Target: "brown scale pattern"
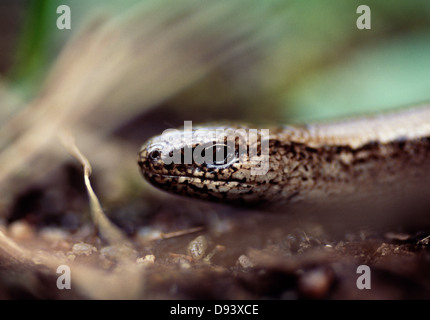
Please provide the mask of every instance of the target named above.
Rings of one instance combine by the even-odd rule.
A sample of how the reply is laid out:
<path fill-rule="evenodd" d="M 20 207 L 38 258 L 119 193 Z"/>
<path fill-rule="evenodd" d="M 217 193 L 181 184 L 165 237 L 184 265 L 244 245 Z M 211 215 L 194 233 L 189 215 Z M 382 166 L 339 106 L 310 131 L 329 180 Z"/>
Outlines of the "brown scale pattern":
<path fill-rule="evenodd" d="M 152 184 L 166 191 L 209 200 L 245 203 L 252 202 L 277 202 L 327 197 L 334 194 L 356 194 L 370 189 L 376 185 L 383 189 L 396 183 L 408 183 L 416 178 L 425 181 L 430 175 L 430 124 L 426 124 L 429 106 L 424 111 L 420 110 L 420 117 L 416 117 L 413 113 L 398 113 L 399 117 L 408 117 L 415 121 L 422 121 L 415 126 L 419 132 L 405 134 L 406 129 L 411 130 L 414 126 L 406 121 L 400 121 L 396 127 L 395 116 L 389 115 L 387 123 L 399 132 L 398 136 L 388 130 L 383 118 L 371 118 L 367 128 L 365 119 L 359 119 L 355 122 L 348 121 L 344 129 L 337 123 L 331 128 L 329 124 L 298 127 L 287 127 L 270 131 L 269 150 L 269 171 L 263 175 L 250 175 L 251 164 L 235 162 L 224 168 L 216 169 L 196 164 L 176 164 L 166 165 L 160 159 L 156 160 L 150 158 L 151 146 L 160 142 L 156 139 L 148 142 L 140 151 L 138 161 L 144 176 Z M 184 137 L 178 134 L 166 150 L 171 151 L 184 145 Z M 193 149 L 201 143 L 207 143 L 212 140 L 203 138 L 202 141 L 193 141 Z M 384 124 L 379 133 L 377 120 Z M 257 150 L 261 149 L 259 136 Z M 390 136 L 393 140 L 383 140 Z M 365 137 L 356 137 L 363 133 Z M 236 129 L 232 127 L 227 130 Z"/>

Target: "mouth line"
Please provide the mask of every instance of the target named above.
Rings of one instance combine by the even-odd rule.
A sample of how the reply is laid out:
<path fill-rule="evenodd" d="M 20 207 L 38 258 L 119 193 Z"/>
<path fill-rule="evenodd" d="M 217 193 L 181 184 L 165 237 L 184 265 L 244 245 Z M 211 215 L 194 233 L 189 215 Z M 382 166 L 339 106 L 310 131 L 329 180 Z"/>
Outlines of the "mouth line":
<path fill-rule="evenodd" d="M 202 181 L 211 182 L 220 181 L 229 182 L 226 180 L 211 179 L 209 178 L 201 177 L 189 175 L 173 175 L 156 173 L 144 171 L 143 174 L 146 176 L 153 177 L 155 177 L 153 176 L 162 178 L 179 180 L 181 178 L 190 179 L 194 180 L 198 179 Z"/>
<path fill-rule="evenodd" d="M 233 182 L 245 184 L 249 185 L 253 185 L 255 183 L 251 183 L 235 179 L 221 180 L 223 179 L 214 179 L 203 177 L 187 175 L 174 175 L 155 173 L 151 172 L 143 171 L 143 175 L 145 176 L 152 177 L 158 177 L 162 178 L 178 180 L 181 178 L 183 178 L 191 180 L 197 180 L 197 179 L 201 181 L 200 183 L 208 182 L 219 183 L 226 183 Z"/>

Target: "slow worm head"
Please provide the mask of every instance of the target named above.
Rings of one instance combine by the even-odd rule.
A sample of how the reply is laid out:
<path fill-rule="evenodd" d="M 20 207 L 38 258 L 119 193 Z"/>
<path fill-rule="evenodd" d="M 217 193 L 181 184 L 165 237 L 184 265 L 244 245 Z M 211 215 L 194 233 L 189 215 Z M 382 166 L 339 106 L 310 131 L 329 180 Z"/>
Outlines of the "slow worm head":
<path fill-rule="evenodd" d="M 288 202 L 309 199 L 327 199 L 334 195 L 347 196 L 365 195 L 376 190 L 389 195 L 394 191 L 393 186 L 399 189 L 422 188 L 430 176 L 430 105 L 423 106 L 389 113 L 346 120 L 269 129 L 269 134 L 264 137 L 259 133 L 256 140 L 249 139 L 249 128 L 245 126 L 205 127 L 193 128 L 192 132 L 175 130 L 152 139 L 143 145 L 138 155 L 138 162 L 144 177 L 152 184 L 164 190 L 184 195 L 210 200 L 245 203 L 266 202 Z M 219 140 L 216 135 L 217 129 L 234 136 L 235 145 L 229 145 L 226 140 Z M 266 174 L 251 174 L 253 166 L 260 165 L 267 160 L 268 167 Z M 208 162 L 196 161 L 194 157 L 188 157 L 195 152 L 203 156 L 212 155 L 217 161 Z M 263 151 L 263 142 L 266 138 L 268 145 L 268 151 L 266 156 Z M 244 153 L 240 148 L 241 144 L 246 146 Z M 250 154 L 251 149 L 257 150 L 257 154 Z"/>
<path fill-rule="evenodd" d="M 215 127 L 210 126 L 193 128 L 191 132 L 175 130 L 153 138 L 143 145 L 138 155 L 138 162 L 144 177 L 152 184 L 164 190 L 184 195 L 211 200 L 221 200 L 235 202 L 240 199 L 247 200 L 253 193 L 258 182 L 257 177 L 250 174 L 253 165 L 248 152 L 239 152 L 240 145 L 248 147 L 249 143 L 245 127 Z M 227 136 L 233 137 L 233 145 L 225 139 L 219 140 L 216 135 L 222 132 Z M 208 156 L 212 156 L 211 161 L 206 161 Z M 197 156 L 201 157 L 200 162 Z"/>

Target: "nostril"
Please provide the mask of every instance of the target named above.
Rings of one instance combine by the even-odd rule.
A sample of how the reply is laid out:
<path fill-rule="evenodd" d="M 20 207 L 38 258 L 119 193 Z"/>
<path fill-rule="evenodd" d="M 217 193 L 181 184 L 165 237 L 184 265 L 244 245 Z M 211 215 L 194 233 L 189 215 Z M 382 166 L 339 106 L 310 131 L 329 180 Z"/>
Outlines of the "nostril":
<path fill-rule="evenodd" d="M 151 160 L 156 161 L 160 159 L 161 157 L 161 152 L 158 150 L 154 150 L 149 153 L 149 155 L 148 155 Z"/>

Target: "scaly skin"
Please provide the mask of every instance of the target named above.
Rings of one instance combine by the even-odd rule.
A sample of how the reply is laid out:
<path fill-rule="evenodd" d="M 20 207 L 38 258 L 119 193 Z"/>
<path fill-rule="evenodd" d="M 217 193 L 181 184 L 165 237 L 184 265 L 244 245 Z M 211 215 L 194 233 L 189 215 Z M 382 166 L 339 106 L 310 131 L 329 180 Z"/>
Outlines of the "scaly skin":
<path fill-rule="evenodd" d="M 369 117 L 364 117 L 334 122 L 270 129 L 269 142 L 269 168 L 265 175 L 257 175 L 250 173 L 253 166 L 248 154 L 243 155 L 242 162 L 237 159 L 230 159 L 223 164 L 209 166 L 193 162 L 189 164 L 165 164 L 161 155 L 183 149 L 187 144 L 193 148 L 216 143 L 214 136 L 215 129 L 224 129 L 228 134 L 238 129 L 249 129 L 245 126 L 201 127 L 193 128 L 193 140 L 189 141 L 182 131 L 171 132 L 168 141 L 162 136 L 155 137 L 142 146 L 138 156 L 138 162 L 145 178 L 154 185 L 166 191 L 203 199 L 239 203 L 288 202 L 309 199 L 313 200 L 326 198 L 335 195 L 345 196 L 358 195 L 381 190 L 391 194 L 395 188 L 400 195 L 402 187 L 424 187 L 430 174 L 430 104 L 418 108 L 410 109 Z M 260 149 L 261 135 L 257 140 L 257 148 Z M 235 141 L 242 142 L 246 141 L 240 136 Z M 204 134 L 194 136 L 198 130 Z"/>

